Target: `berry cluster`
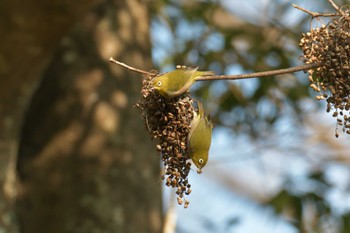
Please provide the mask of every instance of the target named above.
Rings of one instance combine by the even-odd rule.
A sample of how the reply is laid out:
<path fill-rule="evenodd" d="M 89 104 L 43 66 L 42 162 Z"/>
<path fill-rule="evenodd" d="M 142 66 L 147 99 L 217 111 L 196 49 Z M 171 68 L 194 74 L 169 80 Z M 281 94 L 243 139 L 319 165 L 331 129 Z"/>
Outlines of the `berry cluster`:
<path fill-rule="evenodd" d="M 327 103 L 327 113 L 332 111 L 333 117 L 337 117 L 337 129 L 339 125 L 343 130 L 343 131 L 350 134 L 350 119 L 349 115 L 350 105 L 350 23 L 350 16 L 343 16 L 341 17 L 335 18 L 326 25 L 322 25 L 321 27 L 311 29 L 310 31 L 303 35 L 299 45 L 302 49 L 303 53 L 303 59 L 306 64 L 319 63 L 320 67 L 308 71 L 310 86 L 313 90 L 320 93 L 316 97 L 316 99 L 321 100 L 326 99 Z M 336 129 L 335 137 L 339 136 Z"/>
<path fill-rule="evenodd" d="M 187 161 L 189 159 L 187 141 L 187 137 L 190 130 L 190 124 L 193 117 L 194 108 L 192 104 L 194 100 L 187 94 L 174 98 L 167 99 L 158 94 L 152 87 L 152 81 L 154 77 L 151 75 L 144 78 L 141 93 L 141 98 L 136 105 L 142 112 L 148 131 L 153 138 L 158 140 L 157 149 L 161 154 L 161 158 L 164 165 L 164 171 L 162 176 L 162 179 L 166 181 L 166 185 L 176 188 L 177 200 L 180 205 L 184 203 L 184 207 L 187 208 L 189 201 L 184 198 L 184 195 L 189 195 L 191 192 L 190 185 L 187 178 L 191 168 L 191 163 Z"/>

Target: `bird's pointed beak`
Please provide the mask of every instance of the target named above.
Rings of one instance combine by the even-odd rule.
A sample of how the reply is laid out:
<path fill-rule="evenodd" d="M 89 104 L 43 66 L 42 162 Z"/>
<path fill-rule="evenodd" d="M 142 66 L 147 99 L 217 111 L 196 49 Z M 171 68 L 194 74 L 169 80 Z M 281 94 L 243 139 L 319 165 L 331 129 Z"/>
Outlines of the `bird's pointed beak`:
<path fill-rule="evenodd" d="M 202 172 L 201 168 L 198 168 L 197 171 L 198 174 L 201 174 Z"/>

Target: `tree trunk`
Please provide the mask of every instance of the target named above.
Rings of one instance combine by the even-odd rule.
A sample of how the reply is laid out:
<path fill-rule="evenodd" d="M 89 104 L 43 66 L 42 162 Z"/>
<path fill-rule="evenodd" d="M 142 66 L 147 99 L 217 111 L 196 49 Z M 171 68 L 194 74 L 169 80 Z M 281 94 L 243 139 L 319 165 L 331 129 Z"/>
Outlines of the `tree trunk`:
<path fill-rule="evenodd" d="M 20 137 L 16 170 L 18 175 L 18 190 L 16 200 L 16 211 L 20 225 L 20 232 L 27 233 L 58 232 L 160 232 L 162 223 L 161 208 L 161 197 L 159 177 L 159 159 L 147 134 L 141 116 L 133 106 L 140 96 L 141 76 L 108 63 L 108 58 L 112 56 L 139 67 L 151 68 L 151 61 L 149 35 L 149 17 L 146 5 L 137 0 L 102 3 L 75 25 L 70 34 L 60 40 L 64 34 L 57 35 L 52 43 L 48 41 L 50 49 L 60 44 L 51 63 L 44 72 L 39 71 L 44 65 L 35 64 L 35 75 L 43 74 L 42 79 L 35 92 L 26 111 Z M 28 89 L 33 78 L 23 78 L 29 82 L 22 84 Z M 40 58 L 49 57 L 49 52 Z M 51 32 L 43 30 L 42 35 Z M 51 24 L 53 32 L 56 25 Z M 27 75 L 23 70 L 22 75 Z M 17 82 L 23 79 L 17 78 Z"/>

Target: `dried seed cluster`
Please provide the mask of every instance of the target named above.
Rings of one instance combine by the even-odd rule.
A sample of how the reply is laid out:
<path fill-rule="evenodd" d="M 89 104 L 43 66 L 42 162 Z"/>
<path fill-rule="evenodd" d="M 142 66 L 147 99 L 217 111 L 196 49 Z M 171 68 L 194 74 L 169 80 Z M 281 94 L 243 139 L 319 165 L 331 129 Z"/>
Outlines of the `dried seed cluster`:
<path fill-rule="evenodd" d="M 152 81 L 155 76 L 148 76 L 144 78 L 141 93 L 141 98 L 136 106 L 141 110 L 148 130 L 153 139 L 158 139 L 157 149 L 161 154 L 161 158 L 164 164 L 164 171 L 162 177 L 162 179 L 166 181 L 166 185 L 176 188 L 177 199 L 179 205 L 184 203 L 184 207 L 187 208 L 189 201 L 184 198 L 184 195 L 189 195 L 191 192 L 191 186 L 188 181 L 188 175 L 191 168 L 191 163 L 186 161 L 189 159 L 187 144 L 187 137 L 190 130 L 190 123 L 193 117 L 193 113 L 194 109 L 192 105 L 193 99 L 187 94 L 174 98 L 167 99 L 158 94 L 152 87 Z"/>
<path fill-rule="evenodd" d="M 332 20 L 327 25 L 323 25 L 319 28 L 314 28 L 305 34 L 304 33 L 299 45 L 303 51 L 303 59 L 306 64 L 319 63 L 322 65 L 314 70 L 308 70 L 310 86 L 313 90 L 320 93 L 316 97 L 316 99 L 321 100 L 326 99 L 327 103 L 327 112 L 333 111 L 333 117 L 337 117 L 337 125 L 335 135 L 337 138 L 339 135 L 337 131 L 338 126 L 342 127 L 343 131 L 350 134 L 350 119 L 349 115 L 350 105 L 350 63 L 349 59 L 350 55 L 350 16 L 344 16 Z"/>

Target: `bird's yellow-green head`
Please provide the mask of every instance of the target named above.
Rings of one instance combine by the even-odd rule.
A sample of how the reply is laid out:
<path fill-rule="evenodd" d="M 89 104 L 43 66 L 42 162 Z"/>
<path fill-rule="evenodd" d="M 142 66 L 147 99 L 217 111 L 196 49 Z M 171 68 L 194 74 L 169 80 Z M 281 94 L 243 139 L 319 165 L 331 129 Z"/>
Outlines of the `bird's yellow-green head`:
<path fill-rule="evenodd" d="M 161 75 L 155 78 L 154 79 L 152 83 L 153 88 L 159 92 L 162 96 L 166 96 L 167 95 L 168 85 L 168 79 L 166 75 Z"/>
<path fill-rule="evenodd" d="M 207 164 L 208 158 L 208 151 L 202 151 L 204 152 L 200 152 L 194 153 L 194 154 L 191 159 L 192 159 L 193 162 L 198 169 L 197 168 L 197 172 L 198 174 L 202 173 L 202 171 L 201 169 Z"/>

